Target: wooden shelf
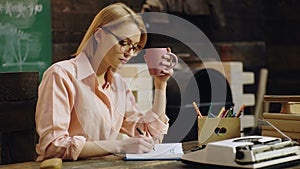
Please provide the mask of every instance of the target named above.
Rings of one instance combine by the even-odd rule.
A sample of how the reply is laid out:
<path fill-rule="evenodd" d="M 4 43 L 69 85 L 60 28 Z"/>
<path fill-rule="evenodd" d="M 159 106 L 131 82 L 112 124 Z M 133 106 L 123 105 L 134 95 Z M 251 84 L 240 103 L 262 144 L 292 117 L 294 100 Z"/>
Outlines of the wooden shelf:
<path fill-rule="evenodd" d="M 281 102 L 279 103 L 286 102 L 300 102 L 300 95 L 265 95 L 264 97 L 264 101 L 267 102 Z"/>

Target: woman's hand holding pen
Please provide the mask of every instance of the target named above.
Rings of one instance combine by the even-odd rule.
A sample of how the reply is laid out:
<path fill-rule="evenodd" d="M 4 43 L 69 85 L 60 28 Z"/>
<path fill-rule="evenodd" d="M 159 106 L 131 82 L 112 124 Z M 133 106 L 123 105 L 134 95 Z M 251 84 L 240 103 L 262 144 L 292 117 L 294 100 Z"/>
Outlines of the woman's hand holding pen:
<path fill-rule="evenodd" d="M 117 148 L 119 152 L 117 153 L 128 153 L 139 154 L 149 152 L 153 149 L 154 145 L 154 142 L 152 138 L 151 137 L 147 137 L 142 135 L 138 135 L 138 136 L 131 137 L 127 139 L 123 140 L 117 141 Z"/>

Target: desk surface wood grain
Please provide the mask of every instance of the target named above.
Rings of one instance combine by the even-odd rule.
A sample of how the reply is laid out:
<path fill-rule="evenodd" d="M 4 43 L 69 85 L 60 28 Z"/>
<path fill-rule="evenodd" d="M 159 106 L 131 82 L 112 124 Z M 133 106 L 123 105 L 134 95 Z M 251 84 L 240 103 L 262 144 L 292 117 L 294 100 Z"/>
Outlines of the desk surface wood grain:
<path fill-rule="evenodd" d="M 168 169 L 178 169 L 183 168 L 188 169 L 189 167 L 190 166 L 185 164 L 180 161 L 174 160 L 164 160 L 142 161 L 125 161 L 123 160 L 124 156 L 113 155 L 109 155 L 107 156 L 99 157 L 90 159 L 73 161 L 65 161 L 64 160 L 62 169 L 87 169 L 108 168 L 112 168 L 121 169 L 128 168 L 133 169 L 131 168 L 155 169 L 159 168 Z M 33 161 L 34 162 L 27 162 L 12 164 L 4 165 L 0 165 L 0 169 L 39 169 L 41 162 L 37 162 Z M 192 142 L 187 142 L 183 143 L 183 149 L 186 153 L 187 152 L 196 147 L 197 147 L 197 141 L 190 141 Z"/>
<path fill-rule="evenodd" d="M 98 169 L 102 168 L 111 169 L 141 169 L 139 168 L 146 169 L 193 169 L 197 168 L 206 169 L 224 169 L 224 166 L 199 165 L 201 164 L 186 164 L 181 161 L 173 160 L 164 160 L 142 161 L 124 161 L 122 156 L 114 155 L 110 155 L 91 159 L 65 162 L 64 160 L 62 169 Z M 24 162 L 20 163 L 5 165 L 0 165 L 0 169 L 39 169 L 41 162 Z M 197 146 L 197 142 L 193 141 L 191 142 L 183 143 L 183 148 L 185 152 L 189 152 L 189 151 Z M 286 166 L 290 169 L 300 169 L 300 164 L 298 163 L 291 166 Z"/>
<path fill-rule="evenodd" d="M 64 160 L 62 169 L 69 169 L 73 168 L 80 169 L 89 169 L 106 168 L 110 168 L 121 169 L 128 168 L 133 169 L 135 168 L 152 169 L 162 168 L 167 169 L 182 168 L 186 168 L 186 165 L 180 161 L 171 160 L 161 161 L 124 161 L 122 157 L 113 155 L 109 155 L 104 157 L 92 159 L 67 162 L 65 162 Z M 12 164 L 0 166 L 0 169 L 39 169 L 39 167 L 41 163 L 39 162 L 26 162 L 22 163 Z"/>

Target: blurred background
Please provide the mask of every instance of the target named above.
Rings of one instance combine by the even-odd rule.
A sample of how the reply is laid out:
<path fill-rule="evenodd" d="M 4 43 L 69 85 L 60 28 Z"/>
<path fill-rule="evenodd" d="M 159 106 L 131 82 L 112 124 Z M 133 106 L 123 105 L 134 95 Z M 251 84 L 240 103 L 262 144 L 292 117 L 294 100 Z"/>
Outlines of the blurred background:
<path fill-rule="evenodd" d="M 1 75 L 1 82 L 5 82 L 0 87 L 2 95 L 0 101 L 1 114 L 0 147 L 0 163 L 7 163 L 30 160 L 35 156 L 34 148 L 36 139 L 34 124 L 34 116 L 35 102 L 37 98 L 37 87 L 43 71 L 51 64 L 62 60 L 69 59 L 76 50 L 94 16 L 104 7 L 112 3 L 121 1 L 113 0 L 39 0 L 35 5 L 32 1 L 24 0 L 0 0 L 0 57 L 1 65 L 0 72 L 7 72 L 10 66 L 17 66 L 19 71 L 26 71 L 26 66 L 31 67 L 33 62 L 39 69 L 41 74 L 9 74 Z M 138 12 L 162 12 L 180 17 L 190 22 L 202 30 L 214 46 L 220 57 L 221 61 L 228 62 L 242 62 L 242 72 L 253 72 L 254 83 L 242 85 L 243 93 L 252 93 L 257 99 L 257 94 L 260 76 L 260 70 L 264 68 L 268 70 L 267 82 L 265 92 L 269 95 L 300 95 L 300 14 L 300 0 L 295 0 L 120 0 Z M 197 55 L 181 42 L 175 39 L 161 35 L 150 34 L 146 47 L 170 46 L 174 52 L 189 66 L 194 67 L 202 62 Z M 167 22 L 162 18 L 153 18 L 146 21 L 161 27 L 167 26 Z M 15 64 L 11 56 L 17 54 L 25 53 L 26 58 L 16 57 L 19 63 Z M 254 114 L 255 105 L 251 105 L 245 110 L 245 114 Z M 24 5 L 29 8 L 29 13 L 24 13 L 15 6 Z M 270 106 L 270 111 L 278 112 L 281 107 L 277 105 Z M 16 147 L 14 142 L 22 144 L 23 154 Z M 5 45 L 16 45 L 20 47 L 12 50 Z M 15 35 L 19 35 L 20 41 L 13 41 Z M 43 38 L 43 48 L 39 42 L 41 34 Z M 27 111 L 22 113 L 25 117 L 20 118 L 20 111 Z M 174 31 L 171 27 L 167 27 L 168 31 Z M 12 107 L 20 109 L 11 111 Z M 227 98 L 232 101 L 231 95 Z M 20 122 L 15 123 L 18 118 Z M 173 94 L 172 98 L 177 98 Z M 30 36 L 30 45 L 28 45 Z"/>
<path fill-rule="evenodd" d="M 300 40 L 299 36 L 300 22 L 299 10 L 300 6 L 300 1 L 294 0 L 211 0 L 162 0 L 158 1 L 134 0 L 126 0 L 122 1 L 138 12 L 143 11 L 159 11 L 178 16 L 185 19 L 200 28 L 211 41 L 217 50 L 222 61 L 239 61 L 243 62 L 243 70 L 254 72 L 255 83 L 259 81 L 259 70 L 262 68 L 267 68 L 269 72 L 267 81 L 266 94 L 279 95 L 295 95 L 300 94 L 300 67 L 298 66 L 300 59 Z M 119 2 L 114 0 L 92 0 L 88 1 L 78 0 L 61 1 L 59 0 L 51 0 L 51 7 L 52 57 L 52 62 L 68 59 L 72 53 L 74 53 L 89 24 L 96 13 L 102 8 L 110 3 Z M 153 47 L 162 45 L 171 47 L 174 53 L 179 53 L 183 55 L 182 59 L 188 64 L 200 62 L 197 56 L 191 51 L 179 42 L 171 38 L 158 35 L 150 36 L 147 46 Z M 257 90 L 257 83 L 249 85 L 244 85 L 244 93 L 255 93 Z M 165 25 L 162 22 L 157 24 Z"/>
<path fill-rule="evenodd" d="M 294 0 L 232 0 L 212 1 L 214 4 L 208 1 L 200 2 L 207 5 L 209 11 L 202 11 L 190 13 L 181 9 L 176 10 L 172 8 L 172 3 L 177 4 L 181 1 L 169 1 L 165 0 L 161 2 L 164 8 L 163 12 L 179 16 L 189 21 L 199 27 L 213 43 L 218 51 L 222 61 L 242 61 L 244 66 L 244 71 L 255 71 L 255 79 L 259 78 L 257 71 L 261 68 L 266 68 L 269 70 L 267 94 L 280 94 L 289 95 L 300 94 L 300 67 L 298 66 L 300 59 L 300 37 L 299 39 L 300 19 L 299 11 L 300 5 L 300 1 Z M 52 59 L 52 63 L 62 60 L 70 58 L 70 55 L 75 52 L 89 24 L 95 15 L 100 9 L 109 4 L 118 1 L 110 0 L 91 0 L 87 1 L 81 0 L 70 0 L 66 1 L 52 0 L 51 5 Z M 174 52 L 186 52 L 181 49 L 176 48 L 177 43 L 166 38 L 158 40 L 152 37 L 150 46 L 157 46 L 161 43 L 169 44 L 172 48 Z M 122 1 L 138 12 L 141 11 L 145 0 L 126 0 Z M 190 57 L 186 62 L 197 62 L 197 58 Z M 245 90 L 256 90 L 254 86 L 245 86 Z M 158 10 L 153 8 L 153 11 Z"/>

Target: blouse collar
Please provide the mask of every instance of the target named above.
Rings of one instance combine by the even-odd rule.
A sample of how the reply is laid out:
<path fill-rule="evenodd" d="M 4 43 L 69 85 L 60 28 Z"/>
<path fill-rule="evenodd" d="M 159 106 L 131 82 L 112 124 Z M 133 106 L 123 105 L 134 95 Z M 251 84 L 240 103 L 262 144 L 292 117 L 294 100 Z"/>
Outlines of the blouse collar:
<path fill-rule="evenodd" d="M 77 78 L 78 80 L 82 80 L 92 75 L 94 75 L 96 79 L 96 74 L 92 67 L 92 66 L 88 58 L 84 52 L 82 52 L 76 57 L 77 67 Z M 110 69 L 112 68 L 108 68 L 106 72 L 104 78 L 105 78 L 105 82 L 102 86 L 102 89 L 107 89 L 112 85 L 113 79 L 113 71 Z"/>

